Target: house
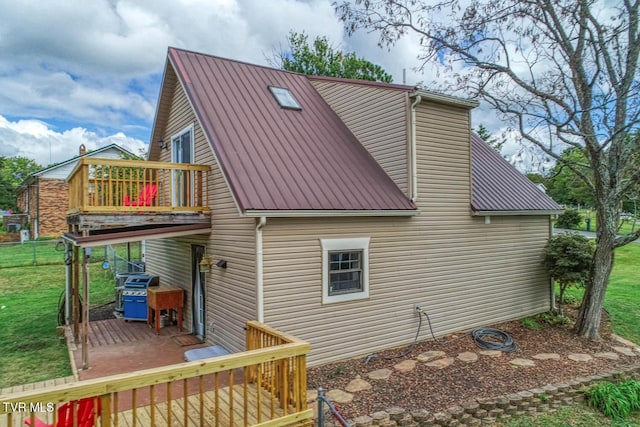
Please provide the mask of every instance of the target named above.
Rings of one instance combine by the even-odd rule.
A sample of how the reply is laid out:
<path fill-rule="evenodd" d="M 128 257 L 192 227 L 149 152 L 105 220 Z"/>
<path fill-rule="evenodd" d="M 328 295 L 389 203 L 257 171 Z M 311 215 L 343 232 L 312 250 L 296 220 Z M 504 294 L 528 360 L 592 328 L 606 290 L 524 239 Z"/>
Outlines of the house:
<path fill-rule="evenodd" d="M 209 233 L 150 240 L 146 244 L 147 271 L 160 275 L 161 281 L 185 289 L 185 326 L 208 342 L 219 344 L 234 352 L 244 350 L 244 321 L 255 318 L 310 342 L 313 348 L 308 361 L 312 365 L 363 355 L 412 342 L 420 322 L 416 304 L 429 314 L 434 334 L 439 335 L 535 314 L 550 309 L 551 282 L 541 263 L 541 252 L 551 233 L 551 216 L 562 209 L 471 132 L 471 111 L 477 103 L 402 85 L 307 76 L 178 49 L 169 49 L 150 145 L 149 160 L 210 165 L 208 192 L 211 224 Z M 430 338 L 430 332 L 423 327 L 419 339 Z"/>
<path fill-rule="evenodd" d="M 30 174 L 20 185 L 17 190 L 17 204 L 20 211 L 28 215 L 30 227 L 30 234 L 33 238 L 44 237 L 58 237 L 68 230 L 66 214 L 69 205 L 68 186 L 66 179 L 70 172 L 74 169 L 80 158 L 87 157 L 118 159 L 125 157 L 135 157 L 131 152 L 115 144 L 109 145 L 89 152 L 85 151 L 84 145 L 80 146 L 79 155 L 36 172 Z"/>

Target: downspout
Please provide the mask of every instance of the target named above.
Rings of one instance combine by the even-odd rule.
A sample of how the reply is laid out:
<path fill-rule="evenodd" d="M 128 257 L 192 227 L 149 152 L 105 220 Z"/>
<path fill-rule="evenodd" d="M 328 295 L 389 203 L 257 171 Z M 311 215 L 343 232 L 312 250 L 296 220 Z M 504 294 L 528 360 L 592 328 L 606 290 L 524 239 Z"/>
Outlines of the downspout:
<path fill-rule="evenodd" d="M 411 185 L 410 194 L 410 198 L 412 202 L 416 202 L 417 198 L 417 165 L 416 142 L 416 107 L 421 101 L 421 96 L 417 95 L 414 102 L 410 105 L 410 119 L 411 123 L 410 130 L 410 164 L 411 174 L 410 181 Z"/>
<path fill-rule="evenodd" d="M 256 226 L 256 275 L 257 309 L 257 321 L 264 324 L 264 296 L 263 261 L 263 233 L 262 229 L 266 225 L 267 219 L 265 216 L 261 216 Z"/>
<path fill-rule="evenodd" d="M 556 310 L 557 308 L 555 298 L 555 292 L 554 279 L 551 275 L 549 278 L 550 282 L 550 297 L 551 301 L 550 302 L 551 310 Z M 553 220 L 551 215 L 549 215 L 549 238 L 550 240 L 553 236 Z"/>

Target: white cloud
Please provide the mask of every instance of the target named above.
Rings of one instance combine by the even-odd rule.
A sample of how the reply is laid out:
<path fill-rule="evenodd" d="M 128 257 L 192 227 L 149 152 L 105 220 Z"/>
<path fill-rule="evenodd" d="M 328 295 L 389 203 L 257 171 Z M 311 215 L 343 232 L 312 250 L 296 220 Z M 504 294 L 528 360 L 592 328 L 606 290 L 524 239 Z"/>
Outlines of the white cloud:
<path fill-rule="evenodd" d="M 75 154 L 81 142 L 91 149 L 116 141 L 135 152 L 148 141 L 168 45 L 258 64 L 266 64 L 273 50 L 285 45 L 288 31 L 306 32 L 310 37 L 327 36 L 332 43 L 380 65 L 393 76 L 396 83 L 402 83 L 404 68 L 408 85 L 422 82 L 429 88 L 433 81 L 442 79 L 433 67 L 418 73 L 419 36 L 410 34 L 402 38 L 390 49 L 378 47 L 378 34 L 360 31 L 349 38 L 334 12 L 331 0 L 160 0 L 70 0 L 24 1 L 0 0 L 0 115 L 0 155 L 24 155 L 44 164 L 63 160 Z M 481 107 L 474 115 L 474 126 L 481 122 L 491 131 L 503 127 L 493 114 L 486 114 Z M 58 127 L 61 122 L 71 129 L 66 130 Z"/>
<path fill-rule="evenodd" d="M 141 150 L 147 150 L 144 142 L 134 138 L 128 137 L 122 132 L 102 136 L 92 131 L 78 127 L 59 132 L 52 129 L 47 123 L 37 120 L 21 120 L 13 122 L 0 115 L 0 156 L 12 157 L 21 156 L 34 160 L 39 164 L 43 166 L 64 161 L 77 155 L 80 145 L 84 144 L 88 150 L 94 150 L 112 144 L 116 144 L 135 154 L 140 154 Z"/>

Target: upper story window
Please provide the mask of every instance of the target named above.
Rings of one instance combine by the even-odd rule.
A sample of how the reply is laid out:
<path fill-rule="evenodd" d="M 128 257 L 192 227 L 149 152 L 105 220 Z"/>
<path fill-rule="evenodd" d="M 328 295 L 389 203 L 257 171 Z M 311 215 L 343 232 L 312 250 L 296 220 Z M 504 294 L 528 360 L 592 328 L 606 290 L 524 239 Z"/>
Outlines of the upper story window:
<path fill-rule="evenodd" d="M 181 163 L 193 163 L 194 159 L 193 153 L 194 151 L 194 139 L 193 137 L 194 129 L 192 124 L 179 133 L 172 136 L 172 162 Z"/>
<path fill-rule="evenodd" d="M 302 109 L 300 105 L 294 97 L 290 90 L 286 88 L 282 88 L 273 86 L 269 86 L 270 91 L 276 99 L 279 104 L 282 108 L 300 110 Z"/>

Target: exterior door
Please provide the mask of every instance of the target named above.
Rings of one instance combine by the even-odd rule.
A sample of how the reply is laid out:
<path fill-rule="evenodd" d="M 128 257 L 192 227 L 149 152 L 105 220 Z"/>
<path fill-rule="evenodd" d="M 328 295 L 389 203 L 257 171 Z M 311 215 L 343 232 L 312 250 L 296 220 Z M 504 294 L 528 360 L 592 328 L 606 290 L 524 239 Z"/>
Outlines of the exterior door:
<path fill-rule="evenodd" d="M 205 287 L 206 283 L 205 274 L 200 272 L 199 265 L 204 256 L 205 248 L 201 245 L 192 245 L 192 318 L 193 323 L 192 327 L 193 333 L 204 341 L 206 330 L 205 326 L 206 322 L 206 310 Z"/>
<path fill-rule="evenodd" d="M 190 172 L 183 170 L 176 170 L 173 174 L 173 206 L 193 206 L 193 184 Z M 194 148 L 193 141 L 193 128 L 190 127 L 172 138 L 172 162 L 189 164 L 194 162 L 193 152 Z"/>

